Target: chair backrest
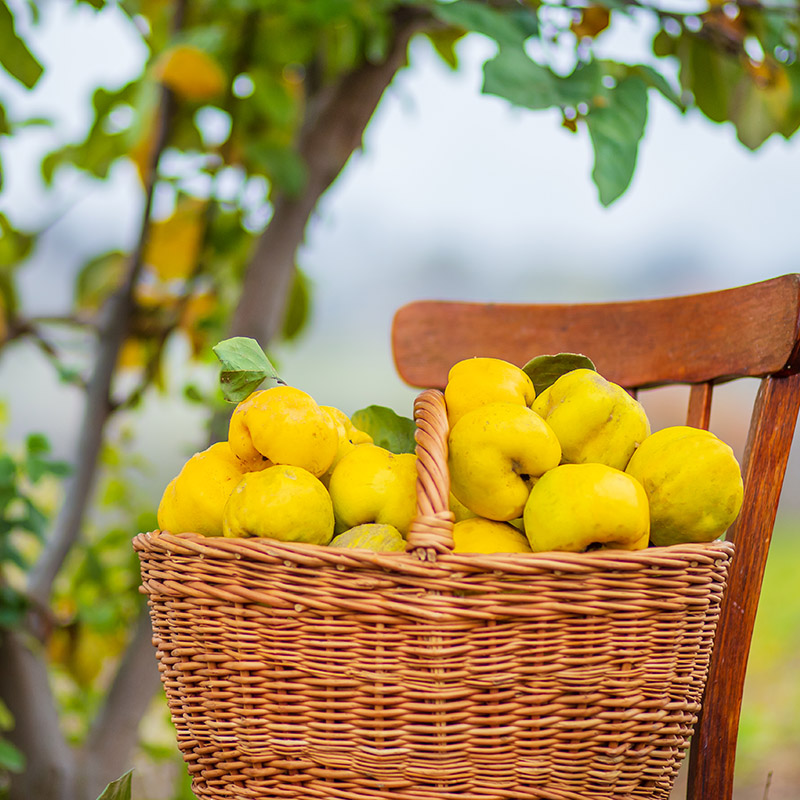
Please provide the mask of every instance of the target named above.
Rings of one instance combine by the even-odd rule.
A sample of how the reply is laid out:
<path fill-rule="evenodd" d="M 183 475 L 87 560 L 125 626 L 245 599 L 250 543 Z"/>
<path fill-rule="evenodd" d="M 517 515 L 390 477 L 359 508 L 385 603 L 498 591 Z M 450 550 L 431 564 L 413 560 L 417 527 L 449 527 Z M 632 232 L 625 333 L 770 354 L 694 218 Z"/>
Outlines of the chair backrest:
<path fill-rule="evenodd" d="M 745 286 L 703 294 L 628 302 L 571 304 L 512 304 L 422 301 L 399 308 L 393 321 L 392 344 L 397 372 L 407 384 L 421 388 L 444 388 L 451 365 L 471 356 L 493 356 L 522 365 L 535 355 L 568 352 L 588 354 L 601 374 L 635 394 L 642 388 L 687 383 L 690 387 L 686 423 L 708 429 L 713 385 L 741 377 L 760 378 L 742 462 L 745 491 L 742 512 L 726 536 L 737 545 L 721 614 L 701 714 L 691 743 L 687 797 L 691 800 L 728 800 L 732 796 L 735 753 L 746 667 L 765 565 L 800 403 L 800 274 L 792 274 Z"/>

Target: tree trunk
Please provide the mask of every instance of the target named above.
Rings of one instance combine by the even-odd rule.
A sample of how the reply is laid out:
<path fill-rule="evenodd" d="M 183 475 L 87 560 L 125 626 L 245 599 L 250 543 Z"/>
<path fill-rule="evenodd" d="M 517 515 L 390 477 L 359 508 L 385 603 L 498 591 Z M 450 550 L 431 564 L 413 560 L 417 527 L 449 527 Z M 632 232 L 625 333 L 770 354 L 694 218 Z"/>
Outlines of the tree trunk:
<path fill-rule="evenodd" d="M 26 760 L 26 771 L 12 780 L 9 799 L 16 800 L 78 800 L 74 790 L 75 766 L 73 756 L 61 732 L 57 707 L 49 686 L 46 657 L 38 640 L 17 630 L 0 631 L 0 694 L 14 718 L 15 726 L 8 738 L 24 752 Z"/>
<path fill-rule="evenodd" d="M 81 753 L 71 751 L 60 732 L 57 707 L 49 687 L 46 657 L 35 640 L 30 647 L 20 632 L 6 632 L 0 640 L 0 693 L 15 717 L 15 728 L 9 738 L 20 746 L 29 761 L 25 773 L 12 779 L 10 800 L 94 800 L 105 785 L 125 771 L 136 740 L 137 727 L 156 689 L 154 653 L 150 639 L 149 617 L 144 613 L 122 659 L 118 673 Z M 394 36 L 384 62 L 364 64 L 316 99 L 315 109 L 309 113 L 300 140 L 300 152 L 308 166 L 308 183 L 299 198 L 275 197 L 273 218 L 258 243 L 243 283 L 241 299 L 231 321 L 230 334 L 253 337 L 265 345 L 273 338 L 282 322 L 298 249 L 302 243 L 307 223 L 319 200 L 344 167 L 355 149 L 360 147 L 363 133 L 382 95 L 399 68 L 405 64 L 409 39 L 429 18 L 416 10 L 402 9 L 396 14 Z M 82 454 L 85 488 L 81 493 L 80 511 L 65 509 L 61 533 L 48 548 L 34 575 L 31 590 L 43 608 L 53 580 L 78 537 L 78 530 L 91 492 L 97 453 Z M 124 338 L 130 308 L 124 298 L 124 311 L 113 319 L 114 337 L 101 339 L 100 350 L 105 352 L 103 376 L 110 376 L 111 349 L 118 350 Z M 101 433 L 106 417 L 105 412 L 92 420 Z M 142 241 L 131 263 L 140 260 Z M 104 396 L 99 385 L 96 394 L 98 404 Z"/>
<path fill-rule="evenodd" d="M 274 201 L 273 217 L 259 241 L 243 282 L 241 298 L 232 318 L 229 335 L 252 337 L 265 346 L 274 338 L 283 320 L 288 293 L 294 272 L 297 252 L 302 243 L 308 222 L 322 195 L 342 171 L 353 152 L 361 146 L 364 131 L 386 89 L 396 73 L 406 63 L 409 40 L 428 18 L 410 9 L 402 9 L 395 16 L 394 34 L 386 59 L 379 63 L 366 63 L 342 78 L 338 84 L 323 91 L 315 98 L 300 137 L 299 151 L 308 168 L 308 181 L 299 197 L 278 196 Z"/>

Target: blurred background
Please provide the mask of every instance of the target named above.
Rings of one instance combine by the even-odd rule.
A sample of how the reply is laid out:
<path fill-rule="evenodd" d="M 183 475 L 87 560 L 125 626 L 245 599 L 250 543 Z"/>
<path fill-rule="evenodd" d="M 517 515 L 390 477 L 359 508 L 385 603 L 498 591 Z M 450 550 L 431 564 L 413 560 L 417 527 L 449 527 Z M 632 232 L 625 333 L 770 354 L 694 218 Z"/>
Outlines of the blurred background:
<path fill-rule="evenodd" d="M 14 536 L 15 563 L 4 568 L 10 609 L 19 601 L 31 569 L 51 606 L 47 651 L 55 714 L 68 746 L 81 746 L 97 734 L 91 716 L 102 709 L 141 607 L 137 598 L 107 602 L 115 591 L 135 589 L 136 573 L 125 544 L 139 530 L 150 529 L 162 489 L 190 455 L 206 446 L 219 371 L 209 347 L 232 332 L 260 339 L 285 380 L 347 413 L 378 403 L 409 417 L 416 390 L 403 385 L 393 367 L 390 343 L 391 316 L 403 303 L 422 298 L 518 302 L 571 302 L 650 298 L 727 288 L 798 271 L 796 220 L 800 197 L 799 83 L 796 66 L 796 15 L 762 18 L 733 4 L 672 3 L 659 14 L 637 7 L 602 14 L 535 3 L 381 4 L 318 1 L 295 13 L 269 3 L 242 3 L 227 17 L 219 4 L 50 2 L 7 4 L 12 32 L 42 69 L 29 88 L 6 56 L 0 76 L 3 237 L 2 348 L 0 364 L 6 457 L 16 465 L 16 491 L 42 518 Z M 800 607 L 793 577 L 800 563 L 797 447 L 793 448 L 756 633 L 743 712 L 735 798 L 798 798 Z M 92 420 L 85 419 L 99 360 L 90 320 L 123 319 L 110 387 L 121 408 L 101 421 L 103 435 L 76 543 L 50 579 L 36 571 L 64 504 L 63 461 L 75 465 Z M 130 754 L 136 800 L 191 797 L 166 717 L 162 694 L 149 702 Z M 615 103 L 613 92 L 650 73 L 629 71 L 635 63 L 659 72 L 667 89 L 649 75 L 640 131 L 618 130 L 635 165 L 619 187 L 592 175 L 605 156 L 593 143 L 592 114 Z M 526 54 L 560 80 L 546 103 L 496 79 L 492 93 L 483 66 L 529 37 Z M 720 387 L 711 428 L 741 455 L 755 384 Z M 356 88 L 363 130 L 342 133 L 337 126 L 351 110 L 325 105 L 362 65 L 388 63 L 397 62 Z M 263 319 L 236 312 L 252 258 L 268 262 Z M 654 428 L 681 422 L 682 390 L 665 389 L 644 396 Z M 691 36 L 715 25 L 727 35 L 725 56 L 699 50 Z M 315 166 L 330 155 L 313 135 L 341 140 L 315 197 Z M 577 78 L 586 64 L 605 66 L 584 102 Z M 266 21 L 273 27 L 248 43 L 247 30 Z M 288 250 L 280 231 L 297 231 L 299 213 L 301 235 Z M 724 110 L 708 99 L 713 74 Z M 43 465 L 41 475 L 26 473 L 34 453 Z M 743 75 L 757 87 L 741 103 Z M 730 57 L 731 40 L 742 47 L 745 61 Z M 9 749 L 7 773 L 23 768 Z M 760 114 L 767 120 L 755 132 L 747 125 Z M 595 106 L 597 91 L 611 93 Z"/>

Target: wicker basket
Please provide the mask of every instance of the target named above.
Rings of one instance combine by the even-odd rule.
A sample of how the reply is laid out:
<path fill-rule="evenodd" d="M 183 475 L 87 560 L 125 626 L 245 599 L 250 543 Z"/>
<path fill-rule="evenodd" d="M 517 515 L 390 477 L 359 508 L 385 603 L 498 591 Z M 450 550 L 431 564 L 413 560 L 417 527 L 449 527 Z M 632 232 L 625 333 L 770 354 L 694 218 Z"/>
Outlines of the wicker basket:
<path fill-rule="evenodd" d="M 418 516 L 409 535 L 411 553 L 382 554 L 252 539 L 221 539 L 156 532 L 135 537 L 152 619 L 159 666 L 179 744 L 199 798 L 339 798 L 343 800 L 437 800 L 667 798 L 698 714 L 732 546 L 725 543 L 675 546 L 636 552 L 598 551 L 584 554 L 452 555 L 446 460 L 447 422 L 442 394 L 431 390 L 420 395 L 415 406 L 419 463 Z"/>

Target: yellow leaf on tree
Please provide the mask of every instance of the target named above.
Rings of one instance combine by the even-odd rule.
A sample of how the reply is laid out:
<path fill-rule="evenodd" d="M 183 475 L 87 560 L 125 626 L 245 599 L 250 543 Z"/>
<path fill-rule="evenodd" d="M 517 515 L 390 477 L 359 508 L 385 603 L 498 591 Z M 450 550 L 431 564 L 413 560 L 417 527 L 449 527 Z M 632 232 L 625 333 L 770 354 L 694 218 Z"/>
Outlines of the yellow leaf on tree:
<path fill-rule="evenodd" d="M 147 354 L 144 344 L 140 339 L 128 338 L 124 342 L 119 352 L 116 367 L 117 370 L 134 370 L 142 368 L 146 364 L 147 358 Z"/>
<path fill-rule="evenodd" d="M 134 288 L 134 298 L 138 307 L 149 311 L 161 309 L 170 309 L 177 305 L 179 298 L 175 293 L 170 291 L 159 284 L 143 283 L 139 283 Z"/>
<path fill-rule="evenodd" d="M 192 327 L 208 318 L 215 310 L 218 304 L 217 297 L 215 293 L 208 290 L 204 290 L 191 295 L 185 304 L 181 318 L 181 326 L 186 327 Z"/>
<path fill-rule="evenodd" d="M 197 357 L 207 349 L 208 332 L 203 329 L 203 324 L 216 310 L 218 303 L 218 299 L 215 293 L 207 290 L 203 290 L 191 296 L 186 303 L 181 316 L 180 325 L 187 337 L 191 346 L 192 356 Z"/>
<path fill-rule="evenodd" d="M 222 92 L 226 84 L 226 76 L 217 62 L 207 53 L 199 48 L 188 45 L 176 45 L 163 52 L 154 66 L 155 76 L 178 95 L 189 100 L 209 100 Z"/>
<path fill-rule="evenodd" d="M 202 204 L 189 202 L 179 206 L 169 218 L 151 224 L 143 261 L 150 266 L 161 280 L 183 279 L 190 275 L 197 261 L 202 241 L 203 227 Z"/>
<path fill-rule="evenodd" d="M 610 12 L 607 8 L 600 6 L 589 6 L 581 10 L 580 15 L 580 19 L 572 23 L 571 29 L 578 39 L 586 37 L 593 38 L 608 27 L 610 23 Z"/>
<path fill-rule="evenodd" d="M 145 132 L 134 145 L 129 152 L 128 156 L 135 166 L 141 182 L 143 186 L 147 184 L 147 174 L 150 164 L 150 158 L 153 145 L 154 136 L 152 128 L 147 128 Z"/>

